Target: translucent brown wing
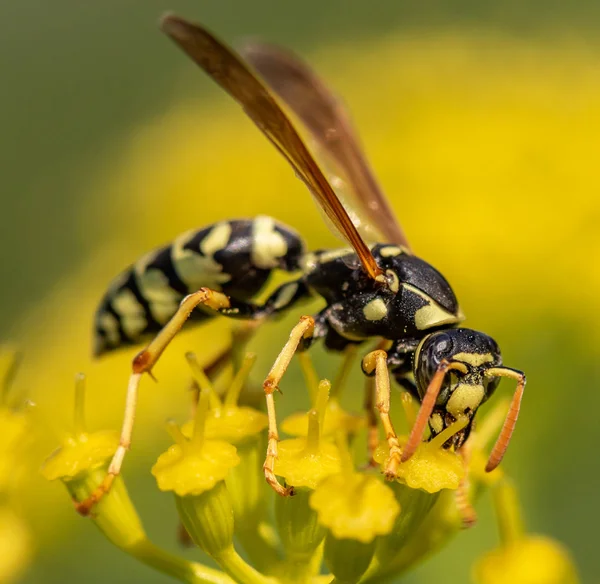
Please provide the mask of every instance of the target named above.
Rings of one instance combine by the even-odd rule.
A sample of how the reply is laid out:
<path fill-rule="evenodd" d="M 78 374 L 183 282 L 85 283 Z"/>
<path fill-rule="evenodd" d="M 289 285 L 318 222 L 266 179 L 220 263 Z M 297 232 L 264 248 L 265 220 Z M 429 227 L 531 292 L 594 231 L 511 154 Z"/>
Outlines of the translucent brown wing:
<path fill-rule="evenodd" d="M 241 54 L 306 127 L 325 156 L 332 159 L 334 170 L 351 191 L 352 200 L 342 200 L 352 216 L 354 210 L 363 222 L 374 227 L 382 238 L 381 242 L 391 242 L 409 248 L 408 241 L 372 171 L 363 153 L 347 112 L 341 103 L 316 74 L 294 54 L 284 49 L 268 44 L 253 42 L 242 47 Z"/>
<path fill-rule="evenodd" d="M 307 186 L 327 216 L 355 250 L 367 274 L 374 280 L 383 273 L 330 185 L 286 115 L 267 89 L 246 64 L 230 49 L 202 27 L 188 22 L 176 16 L 168 14 L 161 19 L 161 29 L 193 60 L 215 81 L 241 105 L 246 113 L 293 167 L 297 175 Z"/>

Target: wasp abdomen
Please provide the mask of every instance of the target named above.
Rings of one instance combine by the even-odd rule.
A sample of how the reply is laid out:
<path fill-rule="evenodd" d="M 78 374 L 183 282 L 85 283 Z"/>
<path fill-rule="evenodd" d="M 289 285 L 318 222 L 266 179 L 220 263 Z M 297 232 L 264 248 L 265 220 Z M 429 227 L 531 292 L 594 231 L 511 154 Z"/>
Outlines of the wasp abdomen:
<path fill-rule="evenodd" d="M 294 231 L 269 217 L 261 216 L 252 220 L 244 219 L 220 222 L 199 230 L 190 230 L 177 238 L 172 243 L 143 256 L 113 281 L 101 302 L 95 316 L 95 354 L 98 355 L 124 345 L 138 343 L 148 335 L 156 333 L 174 314 L 183 297 L 203 287 L 223 292 L 234 299 L 242 301 L 251 299 L 262 289 L 274 269 L 293 271 L 299 269 L 299 261 L 304 252 L 303 242 Z M 191 314 L 191 320 L 200 321 L 210 317 L 213 313 L 196 310 Z"/>

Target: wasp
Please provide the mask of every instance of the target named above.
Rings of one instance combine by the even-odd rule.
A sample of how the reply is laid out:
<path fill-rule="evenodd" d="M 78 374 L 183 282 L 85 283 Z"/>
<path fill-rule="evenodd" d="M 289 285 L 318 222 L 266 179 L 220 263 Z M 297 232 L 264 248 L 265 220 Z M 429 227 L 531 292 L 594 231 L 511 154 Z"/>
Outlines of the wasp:
<path fill-rule="evenodd" d="M 391 453 L 384 472 L 392 480 L 398 465 L 412 457 L 428 426 L 432 438 L 459 421 L 460 427 L 443 446 L 459 450 L 470 435 L 476 411 L 495 391 L 502 376 L 518 382 L 503 426 L 485 469 L 491 472 L 502 460 L 515 426 L 525 385 L 524 373 L 504 366 L 498 344 L 484 333 L 459 326 L 464 317 L 451 286 L 438 270 L 412 253 L 406 237 L 365 158 L 346 110 L 318 76 L 291 52 L 263 43 L 249 44 L 239 55 L 202 27 L 170 14 L 163 17 L 160 28 L 198 65 L 234 99 L 291 166 L 313 196 L 334 231 L 349 245 L 344 249 L 308 251 L 299 234 L 270 217 L 229 220 L 183 234 L 172 243 L 146 255 L 121 274 L 108 289 L 95 316 L 95 351 L 97 355 L 130 344 L 138 344 L 148 335 L 157 335 L 134 360 L 120 445 L 109 468 L 107 479 L 80 509 L 86 511 L 109 487 L 119 470 L 130 441 L 138 379 L 145 372 L 149 372 L 159 356 L 187 319 L 198 322 L 217 316 L 260 322 L 294 308 L 299 302 L 318 296 L 325 306 L 314 316 L 302 315 L 264 382 L 269 420 L 269 444 L 264 468 L 267 481 L 281 495 L 291 494 L 291 488 L 280 485 L 273 471 L 278 439 L 273 396 L 295 352 L 307 350 L 318 339 L 334 352 L 378 338 L 384 348 L 370 352 L 362 361 L 363 372 L 376 378 L 377 404 L 388 438 Z M 407 443 L 401 449 L 389 417 L 389 375 L 421 403 Z M 275 270 L 301 274 L 277 288 L 262 305 L 253 301 Z M 310 137 L 327 166 L 328 178 L 301 138 L 286 110 L 294 116 Z M 344 202 L 331 185 L 343 186 Z"/>

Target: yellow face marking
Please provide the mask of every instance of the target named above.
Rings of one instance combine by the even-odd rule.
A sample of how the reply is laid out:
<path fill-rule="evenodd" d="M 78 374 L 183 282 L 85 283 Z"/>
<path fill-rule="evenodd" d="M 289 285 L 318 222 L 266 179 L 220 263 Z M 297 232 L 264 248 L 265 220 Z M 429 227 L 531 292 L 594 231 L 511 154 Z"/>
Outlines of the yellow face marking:
<path fill-rule="evenodd" d="M 253 221 L 252 232 L 252 260 L 255 265 L 262 269 L 271 269 L 277 267 L 279 258 L 283 257 L 287 252 L 287 244 L 283 235 L 276 231 L 273 218 L 266 216 L 259 216 Z"/>
<path fill-rule="evenodd" d="M 133 339 L 137 337 L 141 331 L 145 329 L 148 323 L 142 306 L 135 297 L 132 291 L 128 289 L 124 289 L 116 295 L 112 301 L 112 307 L 120 316 L 121 327 L 127 336 Z"/>
<path fill-rule="evenodd" d="M 388 277 L 388 283 L 389 287 L 392 292 L 397 293 L 399 290 L 400 282 L 399 284 L 399 279 L 396 273 L 392 270 L 388 269 L 387 271 L 386 269 L 386 274 Z"/>
<path fill-rule="evenodd" d="M 397 246 L 387 246 L 380 248 L 379 253 L 382 257 L 395 257 L 405 252 L 401 247 Z"/>
<path fill-rule="evenodd" d="M 485 391 L 483 385 L 463 384 L 459 383 L 454 390 L 446 405 L 446 411 L 456 418 L 463 415 L 467 410 L 471 412 L 475 411 L 480 405 L 484 397 Z"/>
<path fill-rule="evenodd" d="M 296 293 L 298 289 L 298 283 L 291 283 L 282 288 L 274 304 L 274 309 L 278 310 L 286 306 L 292 299 Z"/>
<path fill-rule="evenodd" d="M 381 320 L 387 316 L 387 307 L 383 300 L 379 298 L 377 298 L 367 303 L 363 308 L 363 313 L 366 319 L 370 321 L 377 321 Z"/>
<path fill-rule="evenodd" d="M 409 290 L 422 298 L 428 303 L 415 312 L 415 325 L 418 330 L 425 330 L 432 327 L 447 324 L 453 324 L 461 322 L 461 313 L 453 314 L 443 308 L 423 292 L 417 288 L 409 284 L 403 283 L 402 285 L 405 289 Z"/>
<path fill-rule="evenodd" d="M 453 359 L 459 361 L 466 363 L 473 366 L 480 366 L 486 363 L 493 362 L 494 358 L 492 354 L 488 353 L 484 354 L 470 353 L 458 353 L 453 356 Z"/>
<path fill-rule="evenodd" d="M 438 413 L 434 413 L 429 419 L 429 423 L 434 432 L 438 434 L 443 431 L 444 428 L 442 416 Z"/>
<path fill-rule="evenodd" d="M 231 227 L 225 222 L 216 225 L 201 244 L 202 252 L 206 249 L 209 253 L 203 257 L 200 253 L 183 247 L 197 234 L 195 230 L 189 231 L 178 237 L 173 243 L 171 250 L 173 266 L 178 276 L 185 284 L 190 292 L 194 292 L 203 287 L 207 287 L 217 291 L 221 291 L 221 285 L 229 281 L 231 276 L 222 272 L 222 266 L 213 259 L 213 254 L 224 246 L 218 247 L 223 241 L 227 242 L 225 235 L 229 238 Z M 205 239 L 209 240 L 207 244 Z M 216 235 L 212 234 L 216 231 Z"/>

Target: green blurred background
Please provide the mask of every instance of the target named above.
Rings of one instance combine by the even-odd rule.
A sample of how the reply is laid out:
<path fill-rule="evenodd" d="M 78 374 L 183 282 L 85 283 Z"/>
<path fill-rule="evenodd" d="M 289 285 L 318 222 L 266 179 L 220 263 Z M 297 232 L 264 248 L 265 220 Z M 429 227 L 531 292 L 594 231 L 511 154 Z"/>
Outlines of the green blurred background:
<path fill-rule="evenodd" d="M 203 22 L 229 42 L 249 34 L 291 46 L 309 58 L 342 94 L 352 110 L 371 159 L 418 254 L 443 271 L 453 285 L 472 326 L 492 334 L 503 347 L 506 363 L 527 371 L 529 382 L 521 419 L 504 467 L 518 482 L 529 528 L 559 538 L 572 550 L 585 582 L 597 581 L 596 530 L 600 522 L 598 446 L 600 306 L 600 176 L 597 147 L 600 130 L 600 5 L 596 2 L 441 1 L 417 2 L 337 0 L 288 3 L 265 0 L 87 2 L 24 0 L 0 4 L 0 157 L 2 161 L 1 261 L 4 271 L 0 320 L 2 338 L 21 344 L 27 356 L 17 385 L 40 405 L 39 424 L 59 432 L 68 426 L 74 373 L 88 372 L 90 425 L 118 427 L 131 352 L 93 363 L 89 357 L 90 317 L 106 283 L 133 259 L 187 229 L 224 218 L 268 213 L 300 229 L 312 248 L 335 244 L 299 182 L 242 114 L 157 31 L 156 19 L 166 8 Z M 75 516 L 60 485 L 47 485 L 34 472 L 23 488 L 20 509 L 31 527 L 33 556 L 24 582 L 161 582 L 167 580 L 111 548 L 87 521 Z M 227 340 L 224 326 L 219 323 L 183 334 L 157 370 L 160 384 L 143 386 L 138 426 L 125 477 L 152 539 L 173 550 L 176 522 L 171 498 L 157 493 L 148 469 L 167 441 L 161 426 L 167 416 L 182 417 L 187 409 L 182 351 L 192 348 L 207 356 Z M 487 497 L 479 504 L 480 524 L 403 581 L 466 583 L 474 560 L 498 541 Z M 270 328 L 256 341 L 260 357 L 254 376 L 262 378 L 297 314 Z M 331 376 L 337 361 L 315 350 L 319 373 Z M 287 412 L 304 403 L 290 390 L 279 402 Z M 32 455 L 34 466 L 54 446 L 54 437 Z M 299 374 L 294 367 L 286 381 L 292 387 Z"/>

